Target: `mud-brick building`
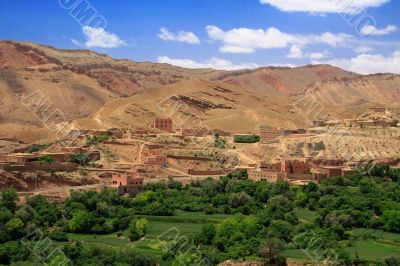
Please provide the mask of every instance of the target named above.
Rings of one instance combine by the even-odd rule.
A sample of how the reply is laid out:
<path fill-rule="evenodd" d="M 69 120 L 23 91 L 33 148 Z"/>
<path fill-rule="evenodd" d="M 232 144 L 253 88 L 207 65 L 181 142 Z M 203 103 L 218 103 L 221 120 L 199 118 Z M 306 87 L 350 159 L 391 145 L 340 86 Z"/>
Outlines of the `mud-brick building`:
<path fill-rule="evenodd" d="M 110 183 L 111 188 L 116 188 L 119 193 L 124 194 L 128 194 L 132 196 L 135 196 L 140 193 L 144 191 L 144 179 L 140 177 L 137 173 L 130 173 L 124 174 L 116 173 L 112 175 L 111 185 Z"/>
<path fill-rule="evenodd" d="M 327 178 L 334 177 L 343 176 L 343 177 L 351 175 L 357 173 L 357 172 L 355 169 L 346 167 L 338 166 L 321 166 L 316 169 L 317 174 L 318 173 L 321 173 L 326 175 Z"/>
<path fill-rule="evenodd" d="M 286 179 L 285 174 L 280 172 L 260 171 L 254 170 L 256 171 L 248 171 L 248 178 L 253 181 L 266 181 L 272 183 L 274 183 L 285 180 Z"/>
<path fill-rule="evenodd" d="M 305 174 L 309 173 L 310 169 L 310 163 L 308 159 L 304 158 L 305 159 L 290 159 L 282 160 L 281 165 L 281 172 L 293 174 Z"/>
<path fill-rule="evenodd" d="M 145 150 L 141 152 L 141 160 L 144 165 L 155 165 L 165 167 L 167 166 L 167 156 L 161 152 L 160 151 L 152 150 Z"/>
<path fill-rule="evenodd" d="M 160 118 L 156 117 L 155 119 L 154 117 L 154 122 L 153 126 L 154 128 L 169 132 L 173 132 L 173 123 L 172 119 L 168 118 L 164 119 L 165 118 Z"/>
<path fill-rule="evenodd" d="M 1 154 L 0 157 L 0 161 L 4 162 L 15 163 L 25 163 L 37 161 L 40 156 L 39 154 L 23 153 L 12 153 L 10 154 Z"/>
<path fill-rule="evenodd" d="M 281 162 L 272 163 L 262 162 L 264 161 L 260 162 L 259 167 L 261 171 L 272 172 L 280 172 L 281 170 Z"/>
<path fill-rule="evenodd" d="M 266 126 L 261 126 L 260 129 L 260 143 L 267 143 L 274 140 L 283 135 L 283 130 L 281 129 L 273 128 Z"/>

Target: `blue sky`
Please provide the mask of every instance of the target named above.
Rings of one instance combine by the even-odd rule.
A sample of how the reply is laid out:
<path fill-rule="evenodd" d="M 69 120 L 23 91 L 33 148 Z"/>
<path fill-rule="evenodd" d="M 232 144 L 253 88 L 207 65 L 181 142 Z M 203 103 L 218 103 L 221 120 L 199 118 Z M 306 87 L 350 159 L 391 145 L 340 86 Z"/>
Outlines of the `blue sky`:
<path fill-rule="evenodd" d="M 141 61 L 163 62 L 188 67 L 211 67 L 223 69 L 252 68 L 260 66 L 277 65 L 297 66 L 313 63 L 328 63 L 361 73 L 392 72 L 400 73 L 400 1 L 394 0 L 120 0 L 116 1 L 106 0 L 2 0 L 0 4 L 0 39 L 36 42 L 61 48 L 74 49 L 88 49 L 108 54 L 117 58 L 125 58 Z M 81 13 L 84 9 L 89 10 L 87 14 Z"/>

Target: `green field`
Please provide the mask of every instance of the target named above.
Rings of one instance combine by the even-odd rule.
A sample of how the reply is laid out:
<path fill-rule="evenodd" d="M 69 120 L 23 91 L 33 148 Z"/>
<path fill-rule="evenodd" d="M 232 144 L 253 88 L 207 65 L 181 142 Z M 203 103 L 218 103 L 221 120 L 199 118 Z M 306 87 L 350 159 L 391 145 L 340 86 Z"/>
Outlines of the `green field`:
<path fill-rule="evenodd" d="M 147 236 L 143 239 L 135 242 L 130 242 L 130 240 L 124 237 L 118 237 L 116 233 L 107 235 L 79 234 L 68 234 L 68 236 L 71 240 L 82 241 L 89 244 L 108 246 L 114 248 L 134 248 L 146 254 L 155 256 L 160 258 L 164 252 L 165 247 L 167 242 L 170 241 L 182 238 L 189 238 L 201 231 L 201 226 L 206 223 L 218 223 L 231 216 L 230 215 L 216 214 L 210 215 L 206 215 L 203 213 L 194 213 L 179 211 L 178 210 L 175 216 L 139 216 L 147 219 L 149 223 Z"/>
<path fill-rule="evenodd" d="M 359 228 L 346 232 L 357 238 L 351 246 L 346 248 L 352 257 L 356 257 L 356 253 L 361 259 L 373 260 L 386 258 L 392 256 L 398 256 L 400 253 L 400 234 L 390 233 L 379 230 L 368 229 L 364 228 Z M 325 252 L 322 250 L 312 250 L 291 249 L 283 251 L 283 255 L 289 258 L 313 261 L 317 260 L 319 255 L 321 255 Z"/>
<path fill-rule="evenodd" d="M 384 258 L 392 256 L 399 255 L 400 253 L 400 245 L 393 245 L 380 243 L 372 241 L 357 241 L 354 245 L 354 247 L 350 247 L 347 249 L 354 258 L 357 253 L 359 257 L 363 259 L 371 259 Z"/>
<path fill-rule="evenodd" d="M 185 238 L 190 238 L 200 231 L 203 224 L 208 223 L 212 223 L 217 224 L 232 216 L 229 215 L 222 215 L 218 214 L 210 215 L 206 215 L 203 213 L 194 213 L 178 211 L 175 216 L 140 216 L 147 219 L 149 223 L 146 237 L 138 241 L 132 242 L 124 236 L 118 237 L 116 233 L 107 235 L 79 234 L 68 234 L 69 239 L 77 241 L 82 241 L 90 245 L 95 245 L 104 246 L 112 248 L 131 248 L 148 255 L 154 256 L 160 259 L 165 252 L 167 244 L 175 240 Z M 371 229 L 357 228 L 346 233 L 356 238 L 350 247 L 346 248 L 352 257 L 358 256 L 362 259 L 382 259 L 400 254 L 400 234 L 390 233 Z M 324 254 L 325 250 L 310 250 L 306 251 L 299 249 L 288 249 L 283 252 L 284 256 L 290 259 L 309 261 L 315 261 Z M 296 213 L 300 220 L 306 223 L 311 222 L 315 219 L 316 213 L 306 209 L 296 209 Z M 17 242 L 9 242 L 8 245 L 15 245 Z"/>

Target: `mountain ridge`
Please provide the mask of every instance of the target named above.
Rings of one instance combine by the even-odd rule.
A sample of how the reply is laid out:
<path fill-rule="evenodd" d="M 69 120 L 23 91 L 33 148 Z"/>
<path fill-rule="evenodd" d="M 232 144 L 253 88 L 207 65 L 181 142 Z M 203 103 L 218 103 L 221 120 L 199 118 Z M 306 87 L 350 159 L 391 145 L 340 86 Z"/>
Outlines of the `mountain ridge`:
<path fill-rule="evenodd" d="M 111 101 L 142 105 L 136 101 L 152 89 L 161 95 L 164 89 L 180 95 L 179 91 L 184 91 L 181 96 L 192 104 L 197 101 L 206 105 L 217 106 L 227 105 L 231 101 L 235 101 L 235 96 L 227 91 L 223 93 L 215 92 L 210 86 L 229 87 L 229 90 L 238 94 L 247 101 L 237 101 L 241 106 L 231 102 L 232 110 L 241 111 L 249 116 L 249 123 L 244 121 L 237 114 L 238 123 L 228 119 L 224 121 L 218 118 L 224 112 L 212 110 L 197 114 L 198 118 L 211 126 L 221 125 L 221 129 L 232 130 L 234 124 L 241 123 L 253 131 L 261 124 L 285 127 L 306 127 L 310 122 L 311 117 L 305 118 L 298 113 L 307 111 L 305 106 L 294 107 L 303 97 L 309 97 L 323 105 L 330 117 L 352 117 L 360 114 L 370 107 L 379 106 L 395 107 L 400 106 L 400 75 L 385 73 L 366 75 L 359 74 L 328 65 L 310 65 L 292 68 L 275 66 L 231 71 L 208 69 L 188 69 L 171 65 L 147 62 L 137 62 L 126 59 L 115 59 L 107 55 L 87 50 L 77 50 L 59 49 L 49 46 L 28 42 L 0 41 L 0 113 L 0 135 L 16 134 L 23 138 L 21 131 L 39 130 L 46 137 L 43 121 L 21 104 L 21 96 L 39 92 L 56 108 L 63 112 L 68 121 L 89 121 Z M 150 108 L 145 116 L 160 114 L 155 110 Z M 104 126 L 92 122 L 88 124 L 98 127 Z M 104 119 L 109 119 L 109 115 L 104 115 Z M 115 117 L 120 115 L 111 111 Z M 123 126 L 117 122 L 114 126 Z M 246 131 L 244 126 L 240 131 Z M 259 102 L 256 98 L 264 100 Z M 195 107 L 192 112 L 197 112 Z"/>

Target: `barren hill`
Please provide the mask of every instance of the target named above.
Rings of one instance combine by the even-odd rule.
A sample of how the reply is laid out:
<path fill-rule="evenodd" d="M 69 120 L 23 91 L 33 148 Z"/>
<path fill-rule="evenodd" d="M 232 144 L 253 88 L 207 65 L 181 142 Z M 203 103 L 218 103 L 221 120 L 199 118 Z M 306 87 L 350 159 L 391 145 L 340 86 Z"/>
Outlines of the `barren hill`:
<path fill-rule="evenodd" d="M 254 131 L 260 124 L 284 127 L 294 127 L 307 126 L 311 117 L 305 114 L 315 112 L 303 99 L 319 105 L 332 117 L 349 117 L 362 113 L 367 107 L 378 106 L 400 107 L 400 76 L 389 74 L 363 76 L 327 65 L 307 66 L 294 68 L 280 67 L 268 67 L 251 70 L 227 71 L 220 71 L 209 69 L 186 69 L 169 65 L 145 62 L 141 63 L 123 59 L 114 59 L 106 55 L 84 50 L 65 50 L 37 44 L 0 40 L 0 136 L 15 136 L 23 138 L 29 135 L 35 135 L 31 140 L 48 138 L 47 124 L 78 119 L 77 124 L 86 127 L 98 127 L 146 125 L 154 115 L 169 115 L 160 111 L 159 101 L 167 99 L 165 103 L 185 103 L 188 109 L 176 111 L 186 118 L 197 118 L 210 127 L 232 130 L 236 132 Z M 59 115 L 46 120 L 49 110 L 58 111 Z M 41 101 L 35 99 L 39 94 Z"/>
<path fill-rule="evenodd" d="M 221 129 L 244 133 L 257 131 L 260 123 L 275 126 L 293 127 L 297 122 L 301 120 L 301 116 L 293 113 L 289 115 L 289 98 L 278 95 L 271 96 L 266 93 L 255 93 L 250 89 L 227 84 L 220 81 L 198 80 L 189 80 L 165 86 L 161 86 L 149 89 L 128 98 L 120 98 L 109 102 L 91 118 L 76 122 L 81 126 L 89 125 L 94 128 L 105 124 L 111 126 L 140 128 L 149 126 L 155 116 L 172 117 L 177 128 L 191 128 L 208 127 L 212 129 Z"/>

